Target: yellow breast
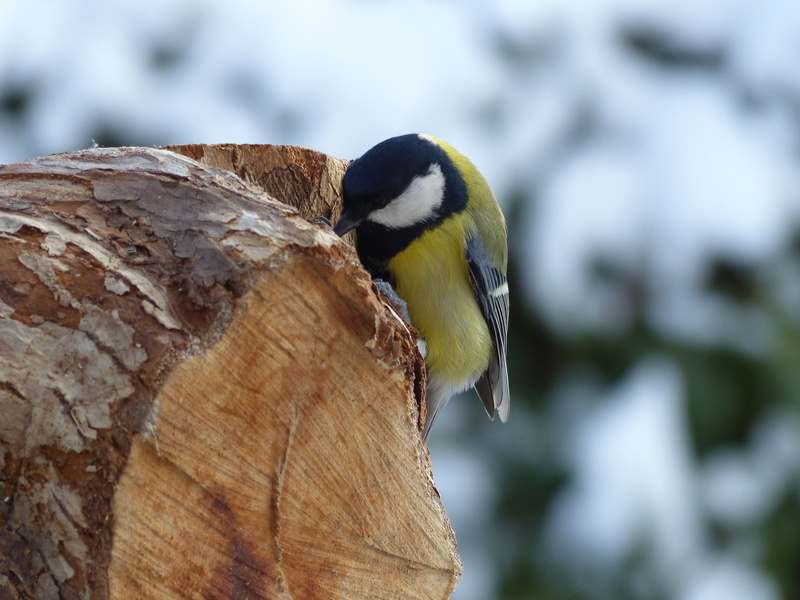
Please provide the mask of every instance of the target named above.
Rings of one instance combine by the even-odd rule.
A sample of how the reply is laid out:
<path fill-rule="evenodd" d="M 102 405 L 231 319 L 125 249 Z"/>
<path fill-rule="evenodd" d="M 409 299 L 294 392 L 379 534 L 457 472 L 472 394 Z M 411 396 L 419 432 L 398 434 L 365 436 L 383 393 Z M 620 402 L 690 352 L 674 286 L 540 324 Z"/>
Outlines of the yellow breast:
<path fill-rule="evenodd" d="M 429 375 L 444 379 L 455 387 L 465 387 L 472 384 L 488 367 L 492 349 L 490 333 L 472 291 L 464 251 L 465 229 L 470 228 L 469 215 L 451 217 L 437 227 L 424 233 L 390 261 L 388 266 L 395 280 L 395 291 L 407 304 L 412 323 L 426 341 L 428 349 L 426 363 Z"/>

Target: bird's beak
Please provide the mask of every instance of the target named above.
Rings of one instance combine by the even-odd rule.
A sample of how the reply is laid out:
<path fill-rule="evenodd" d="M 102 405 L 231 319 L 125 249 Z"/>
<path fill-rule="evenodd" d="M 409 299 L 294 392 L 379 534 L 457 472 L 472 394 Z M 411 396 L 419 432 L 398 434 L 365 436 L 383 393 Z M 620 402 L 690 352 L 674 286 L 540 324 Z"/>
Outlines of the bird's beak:
<path fill-rule="evenodd" d="M 342 214 L 336 224 L 334 225 L 333 230 L 338 236 L 342 236 L 354 229 L 364 220 L 351 217 L 345 210 Z"/>

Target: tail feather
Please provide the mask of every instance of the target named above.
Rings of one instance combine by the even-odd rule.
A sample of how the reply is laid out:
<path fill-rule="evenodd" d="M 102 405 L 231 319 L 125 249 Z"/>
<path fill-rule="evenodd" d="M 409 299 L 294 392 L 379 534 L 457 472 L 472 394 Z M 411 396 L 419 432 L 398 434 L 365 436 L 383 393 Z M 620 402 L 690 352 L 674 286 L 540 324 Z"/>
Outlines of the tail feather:
<path fill-rule="evenodd" d="M 445 406 L 448 401 L 457 391 L 448 386 L 437 385 L 436 380 L 430 377 L 426 391 L 426 418 L 422 433 L 423 440 L 426 440 L 433 424 L 440 410 Z"/>

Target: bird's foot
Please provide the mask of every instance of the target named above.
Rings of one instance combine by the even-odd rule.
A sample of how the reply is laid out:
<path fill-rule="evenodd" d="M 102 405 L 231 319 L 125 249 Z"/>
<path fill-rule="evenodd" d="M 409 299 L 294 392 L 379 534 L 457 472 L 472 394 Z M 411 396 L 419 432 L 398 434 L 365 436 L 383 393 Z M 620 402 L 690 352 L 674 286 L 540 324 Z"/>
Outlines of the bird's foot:
<path fill-rule="evenodd" d="M 320 216 L 315 216 L 306 220 L 310 223 L 317 225 L 325 226 L 332 229 L 332 225 L 331 221 L 327 218 L 323 216 L 319 215 Z"/>
<path fill-rule="evenodd" d="M 409 325 L 411 322 L 406 302 L 398 296 L 389 282 L 381 279 L 373 279 L 373 282 L 376 286 L 381 294 L 390 304 L 394 309 Z"/>

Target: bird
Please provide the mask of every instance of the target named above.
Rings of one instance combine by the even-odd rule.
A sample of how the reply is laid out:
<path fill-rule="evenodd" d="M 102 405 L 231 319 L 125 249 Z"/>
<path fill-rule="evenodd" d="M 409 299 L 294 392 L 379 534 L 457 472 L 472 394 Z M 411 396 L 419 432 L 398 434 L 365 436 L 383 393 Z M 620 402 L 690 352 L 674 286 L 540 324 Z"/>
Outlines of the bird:
<path fill-rule="evenodd" d="M 451 397 L 474 386 L 490 419 L 498 415 L 503 423 L 509 418 L 510 400 L 506 358 L 509 305 L 509 290 L 507 280 L 507 236 L 505 218 L 488 183 L 471 161 L 441 139 L 425 134 L 408 134 L 390 138 L 377 144 L 347 166 L 342 183 L 342 214 L 332 229 L 340 237 L 355 229 L 355 247 L 361 262 L 375 282 L 386 282 L 407 307 L 407 317 L 423 339 L 427 379 L 426 396 L 426 417 L 421 434 L 426 441 L 436 417 Z"/>

